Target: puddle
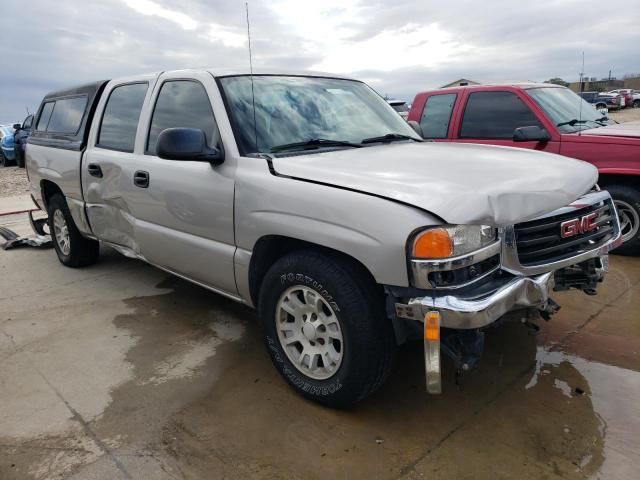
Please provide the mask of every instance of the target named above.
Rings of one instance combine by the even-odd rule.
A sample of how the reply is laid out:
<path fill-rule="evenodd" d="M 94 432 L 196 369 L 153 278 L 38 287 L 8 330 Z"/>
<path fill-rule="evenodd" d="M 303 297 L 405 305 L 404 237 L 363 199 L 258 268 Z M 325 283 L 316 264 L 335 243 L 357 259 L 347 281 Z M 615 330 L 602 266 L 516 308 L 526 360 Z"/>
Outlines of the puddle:
<path fill-rule="evenodd" d="M 582 395 L 589 395 L 594 411 L 600 420 L 602 434 L 604 439 L 603 462 L 599 469 L 592 477 L 597 479 L 628 478 L 637 478 L 640 461 L 640 380 L 640 372 L 590 361 L 573 355 L 538 347 L 536 355 L 536 369 L 524 389 L 533 389 L 542 377 L 548 375 L 558 375 L 558 368 L 564 364 L 569 364 L 587 380 L 589 391 L 585 392 L 582 388 L 570 385 L 564 378 L 554 378 L 554 386 L 565 396 L 570 398 Z M 583 469 L 592 461 L 592 455 L 586 455 L 579 463 L 578 468 Z"/>

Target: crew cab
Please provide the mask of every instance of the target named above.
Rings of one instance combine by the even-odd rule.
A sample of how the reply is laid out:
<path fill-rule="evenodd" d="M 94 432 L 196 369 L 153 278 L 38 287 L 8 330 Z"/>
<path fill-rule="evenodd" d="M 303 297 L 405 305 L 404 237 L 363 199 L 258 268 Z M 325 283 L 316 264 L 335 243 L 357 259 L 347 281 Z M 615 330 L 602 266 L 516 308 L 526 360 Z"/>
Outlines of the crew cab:
<path fill-rule="evenodd" d="M 618 123 L 612 122 L 567 88 L 550 84 L 504 84 L 457 87 L 422 92 L 415 97 L 408 119 L 421 133 L 423 138 L 441 142 L 470 143 L 516 147 L 559 154 L 593 163 L 599 170 L 599 185 L 608 190 L 614 199 L 621 221 L 624 244 L 615 253 L 634 255 L 640 254 L 640 122 Z"/>
<path fill-rule="evenodd" d="M 452 357 L 456 369 L 466 372 L 480 360 L 485 330 L 499 320 L 515 319 L 529 325 L 542 315 L 546 319 L 558 308 L 551 298 L 552 291 L 573 288 L 593 294 L 607 271 L 607 252 L 620 243 L 620 226 L 610 194 L 596 187 L 597 170 L 587 163 L 548 153 L 478 145 L 448 145 L 423 141 L 383 98 L 358 80 L 320 74 L 226 73 L 202 69 L 147 74 L 98 82 L 48 94 L 38 108 L 25 156 L 34 203 L 47 212 L 56 255 L 64 266 L 81 267 L 98 261 L 100 244 L 149 263 L 221 295 L 256 308 L 267 351 L 282 377 L 301 395 L 325 405 L 341 408 L 362 400 L 379 388 L 389 373 L 397 344 L 413 339 L 424 342 L 427 391 L 437 394 L 441 389 L 441 352 Z"/>

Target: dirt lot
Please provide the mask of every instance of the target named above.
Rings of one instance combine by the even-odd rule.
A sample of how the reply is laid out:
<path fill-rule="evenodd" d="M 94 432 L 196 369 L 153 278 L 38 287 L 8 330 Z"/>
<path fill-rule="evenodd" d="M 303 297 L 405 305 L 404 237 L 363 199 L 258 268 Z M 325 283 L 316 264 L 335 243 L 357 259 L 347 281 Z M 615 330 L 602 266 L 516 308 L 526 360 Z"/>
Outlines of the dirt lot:
<path fill-rule="evenodd" d="M 332 411 L 308 402 L 293 393 L 275 371 L 262 344 L 254 312 L 142 263 L 104 249 L 100 264 L 84 269 L 63 268 L 52 250 L 0 251 L 0 479 L 186 479 L 190 478 L 265 479 L 366 479 L 635 478 L 640 464 L 640 353 L 640 259 L 613 257 L 610 275 L 596 298 L 577 292 L 557 294 L 562 311 L 534 337 L 520 324 L 506 324 L 487 333 L 487 348 L 479 367 L 456 381 L 450 364 L 445 364 L 443 395 L 428 397 L 424 391 L 423 361 L 420 344 L 403 347 L 388 384 L 370 400 L 349 411 Z M 28 229 L 22 216 L 2 220 L 13 229 Z"/>
<path fill-rule="evenodd" d="M 29 187 L 25 169 L 19 168 L 14 166 L 8 167 L 0 168 L 0 198 L 28 194 L 29 192 Z"/>
<path fill-rule="evenodd" d="M 610 118 L 621 123 L 625 122 L 636 121 L 640 121 L 640 108 L 624 108 L 626 109 L 615 111 L 609 111 L 609 118 Z"/>

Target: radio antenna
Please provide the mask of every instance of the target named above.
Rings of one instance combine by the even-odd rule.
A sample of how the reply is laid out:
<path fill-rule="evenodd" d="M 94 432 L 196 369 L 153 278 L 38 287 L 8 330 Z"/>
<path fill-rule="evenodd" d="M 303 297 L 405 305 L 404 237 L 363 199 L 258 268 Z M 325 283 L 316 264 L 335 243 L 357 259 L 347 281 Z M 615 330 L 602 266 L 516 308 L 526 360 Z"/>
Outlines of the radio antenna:
<path fill-rule="evenodd" d="M 584 50 L 582 53 L 582 66 L 580 74 L 580 92 L 582 93 L 584 90 L 584 86 L 583 82 L 584 76 Z M 582 124 L 581 112 L 582 114 L 582 105 L 584 102 L 584 100 L 581 96 L 581 100 L 579 106 L 579 120 L 578 125 Z M 581 136 L 581 131 L 583 130 L 579 127 L 580 128 L 578 131 L 578 136 Z"/>
<path fill-rule="evenodd" d="M 253 113 L 254 131 L 255 145 L 256 153 L 259 153 L 257 132 L 256 113 L 255 102 L 254 83 L 252 63 L 252 58 L 251 39 L 250 28 L 249 11 L 248 2 L 245 2 L 248 43 L 249 57 L 250 75 L 251 83 L 252 103 Z"/>

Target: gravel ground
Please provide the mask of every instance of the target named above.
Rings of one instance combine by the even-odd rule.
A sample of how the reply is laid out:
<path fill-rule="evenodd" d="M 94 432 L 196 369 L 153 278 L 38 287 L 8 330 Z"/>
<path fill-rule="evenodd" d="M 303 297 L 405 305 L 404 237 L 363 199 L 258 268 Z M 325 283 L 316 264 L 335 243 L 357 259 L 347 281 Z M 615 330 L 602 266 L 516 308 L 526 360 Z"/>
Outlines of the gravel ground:
<path fill-rule="evenodd" d="M 621 123 L 635 121 L 640 121 L 640 108 L 627 108 L 617 111 L 609 111 L 609 118 Z"/>
<path fill-rule="evenodd" d="M 29 187 L 25 169 L 19 168 L 14 166 L 12 167 L 8 167 L 0 168 L 0 198 L 28 194 L 29 192 Z"/>

